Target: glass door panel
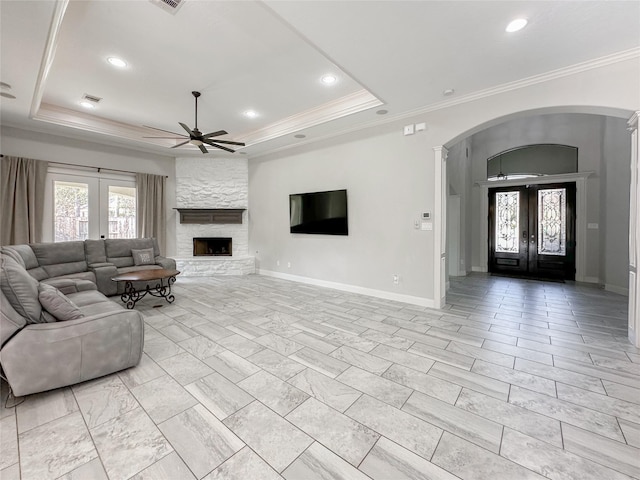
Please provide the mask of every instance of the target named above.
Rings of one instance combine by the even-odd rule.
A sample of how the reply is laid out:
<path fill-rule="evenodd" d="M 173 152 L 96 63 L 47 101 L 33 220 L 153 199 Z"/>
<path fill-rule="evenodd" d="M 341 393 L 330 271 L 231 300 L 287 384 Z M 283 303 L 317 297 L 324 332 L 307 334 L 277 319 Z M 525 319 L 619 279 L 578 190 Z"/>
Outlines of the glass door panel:
<path fill-rule="evenodd" d="M 108 238 L 136 238 L 136 188 L 128 186 L 108 185 Z"/>
<path fill-rule="evenodd" d="M 519 253 L 519 213 L 520 203 L 519 199 L 520 195 L 517 190 L 512 192 L 496 192 L 496 217 L 495 240 L 495 251 L 499 253 Z"/>
<path fill-rule="evenodd" d="M 538 254 L 566 256 L 566 219 L 567 215 L 566 196 L 566 188 L 559 188 L 557 189 L 538 189 Z"/>

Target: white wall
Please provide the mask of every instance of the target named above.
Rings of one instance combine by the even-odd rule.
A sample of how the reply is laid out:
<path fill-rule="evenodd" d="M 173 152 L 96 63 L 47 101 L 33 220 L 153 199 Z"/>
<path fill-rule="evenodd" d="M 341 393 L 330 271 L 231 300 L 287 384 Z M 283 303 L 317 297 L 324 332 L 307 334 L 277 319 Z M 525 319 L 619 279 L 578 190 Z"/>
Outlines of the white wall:
<path fill-rule="evenodd" d="M 640 71 L 636 58 L 566 75 L 553 74 L 544 80 L 529 81 L 460 103 L 453 99 L 449 107 L 430 110 L 418 115 L 335 139 L 333 144 L 326 141 L 251 160 L 249 166 L 249 194 L 251 201 L 249 233 L 251 254 L 257 252 L 261 269 L 412 296 L 433 301 L 433 279 L 438 277 L 433 261 L 433 233 L 413 230 L 413 221 L 421 211 L 433 211 L 436 204 L 434 184 L 435 160 L 433 148 L 442 145 L 449 147 L 472 134 L 512 118 L 522 118 L 548 112 L 601 112 L 622 117 L 630 117 L 633 111 L 640 109 Z M 349 191 L 350 236 L 342 238 L 316 236 L 302 237 L 288 234 L 288 193 L 347 187 Z M 402 137 L 402 124 L 427 122 L 428 131 L 409 137 Z M 599 196 L 589 199 L 590 222 L 600 222 Z M 403 276 L 400 285 L 394 287 L 390 278 L 395 272 Z M 592 248 L 600 248 L 597 231 Z M 470 197 L 468 207 L 477 203 Z"/>
<path fill-rule="evenodd" d="M 116 169 L 134 172 L 148 173 L 167 176 L 166 189 L 167 228 L 166 245 L 166 255 L 171 256 L 175 255 L 176 250 L 175 241 L 175 197 L 175 158 L 145 153 L 132 150 L 47 134 L 36 133 L 9 127 L 2 127 L 2 154 L 68 164 Z"/>

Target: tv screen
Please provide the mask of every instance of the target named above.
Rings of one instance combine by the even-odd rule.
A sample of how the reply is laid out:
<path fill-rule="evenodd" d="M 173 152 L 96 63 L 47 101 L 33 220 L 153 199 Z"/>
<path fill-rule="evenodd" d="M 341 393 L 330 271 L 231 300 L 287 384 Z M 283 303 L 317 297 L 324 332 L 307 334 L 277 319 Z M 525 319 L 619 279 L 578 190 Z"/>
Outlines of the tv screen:
<path fill-rule="evenodd" d="M 290 233 L 341 235 L 348 235 L 347 194 L 346 190 L 331 191 L 295 194 L 290 194 Z"/>

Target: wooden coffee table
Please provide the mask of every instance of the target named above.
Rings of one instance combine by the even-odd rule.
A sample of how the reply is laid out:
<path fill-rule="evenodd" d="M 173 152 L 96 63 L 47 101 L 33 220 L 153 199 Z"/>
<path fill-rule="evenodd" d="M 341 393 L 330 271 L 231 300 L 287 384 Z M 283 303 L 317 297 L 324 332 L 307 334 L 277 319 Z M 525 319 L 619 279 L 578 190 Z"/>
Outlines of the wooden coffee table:
<path fill-rule="evenodd" d="M 180 272 L 176 270 L 156 269 L 149 269 L 117 275 L 111 279 L 116 282 L 125 282 L 124 292 L 121 296 L 121 300 L 125 303 L 128 309 L 133 309 L 136 303 L 147 295 L 147 294 L 165 299 L 168 303 L 172 303 L 176 299 L 171 293 L 171 286 L 175 281 L 177 276 Z M 144 290 L 136 290 L 133 285 L 133 282 L 150 282 L 157 281 L 154 287 L 148 284 Z"/>

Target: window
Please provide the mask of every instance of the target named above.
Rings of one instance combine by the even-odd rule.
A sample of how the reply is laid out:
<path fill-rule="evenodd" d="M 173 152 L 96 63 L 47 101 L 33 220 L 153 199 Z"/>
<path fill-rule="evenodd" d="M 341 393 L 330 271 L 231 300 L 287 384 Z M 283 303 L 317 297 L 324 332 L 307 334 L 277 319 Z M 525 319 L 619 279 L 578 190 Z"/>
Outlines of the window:
<path fill-rule="evenodd" d="M 44 212 L 45 220 L 44 241 L 63 241 L 105 238 L 136 238 L 136 187 L 134 177 L 127 175 L 108 175 L 97 173 L 71 170 L 52 167 L 49 171 L 45 194 L 52 199 L 51 208 Z"/>

